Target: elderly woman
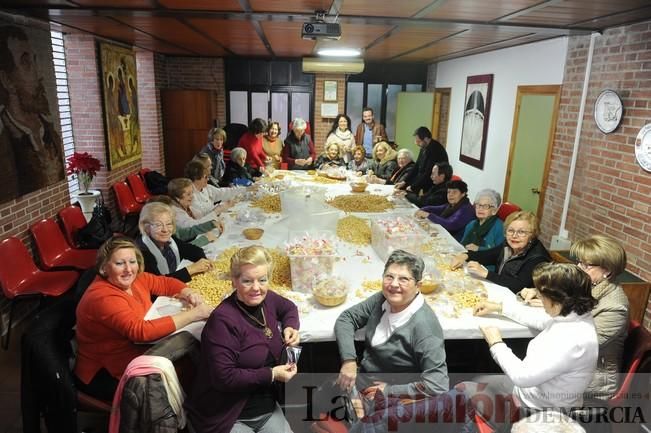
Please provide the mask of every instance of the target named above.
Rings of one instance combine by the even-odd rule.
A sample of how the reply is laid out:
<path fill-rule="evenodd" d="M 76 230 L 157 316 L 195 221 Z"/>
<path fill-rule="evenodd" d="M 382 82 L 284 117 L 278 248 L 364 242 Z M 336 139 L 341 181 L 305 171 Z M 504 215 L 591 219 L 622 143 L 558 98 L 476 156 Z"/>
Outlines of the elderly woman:
<path fill-rule="evenodd" d="M 599 344 L 599 360 L 594 378 L 586 390 L 586 398 L 607 399 L 618 389 L 618 374 L 621 370 L 621 365 L 623 357 L 624 342 L 627 336 L 628 320 L 628 299 L 622 288 L 615 281 L 615 277 L 625 271 L 626 263 L 626 254 L 621 244 L 612 238 L 601 235 L 594 235 L 575 242 L 570 249 L 570 255 L 576 259 L 579 267 L 587 273 L 592 283 L 592 296 L 598 301 L 591 313 L 595 323 Z M 527 302 L 532 303 L 533 298 L 539 302 L 536 296 L 535 290 L 525 288 L 519 293 Z"/>
<path fill-rule="evenodd" d="M 214 221 L 220 214 L 216 211 L 212 212 L 200 218 L 195 217 L 190 207 L 193 199 L 193 188 L 192 181 L 187 178 L 177 178 L 170 181 L 168 185 L 168 193 L 173 201 L 173 207 L 175 214 L 175 222 L 177 227 L 187 228 L 210 221 Z M 223 231 L 223 226 L 219 223 L 220 235 Z"/>
<path fill-rule="evenodd" d="M 467 224 L 462 237 L 461 243 L 469 251 L 486 250 L 503 244 L 505 240 L 504 235 L 504 230 L 502 221 L 496 215 L 501 203 L 501 195 L 492 189 L 484 189 L 479 192 L 475 198 L 474 204 L 476 219 Z"/>
<path fill-rule="evenodd" d="M 111 400 L 121 375 L 130 361 L 148 350 L 149 346 L 140 344 L 160 339 L 193 322 L 206 319 L 213 309 L 204 303 L 201 297 L 176 279 L 145 273 L 142 254 L 132 240 L 124 237 L 113 237 L 103 244 L 98 251 L 97 260 L 98 275 L 83 295 L 77 308 L 76 336 L 78 349 L 75 373 L 78 379 L 78 389 L 103 400 Z M 151 295 L 175 296 L 186 302 L 191 308 L 186 311 L 152 320 L 145 320 L 145 315 L 152 305 Z"/>
<path fill-rule="evenodd" d="M 241 147 L 235 147 L 231 153 L 231 158 L 226 167 L 226 170 L 222 179 L 220 186 L 224 187 L 227 186 L 249 186 L 253 184 L 254 180 L 254 173 L 250 166 L 246 163 L 247 157 L 247 151 Z"/>
<path fill-rule="evenodd" d="M 325 146 L 324 153 L 319 156 L 315 162 L 314 167 L 322 170 L 331 167 L 340 167 L 345 166 L 345 162 L 340 156 L 340 147 L 335 143 L 330 143 Z"/>
<path fill-rule="evenodd" d="M 211 170 L 209 180 L 213 185 L 218 185 L 224 173 L 225 168 L 225 164 L 223 152 L 223 146 L 227 137 L 226 132 L 220 128 L 212 128 L 208 134 L 208 143 L 199 152 L 205 154 L 211 159 Z"/>
<path fill-rule="evenodd" d="M 220 213 L 232 207 L 233 203 L 229 201 L 235 197 L 240 193 L 241 189 L 233 187 L 218 188 L 208 183 L 209 170 L 205 160 L 200 160 L 196 157 L 185 166 L 185 176 L 192 181 L 193 191 L 192 201 L 190 207 L 195 218 L 201 218 L 207 215 L 215 212 Z"/>
<path fill-rule="evenodd" d="M 427 206 L 423 207 L 415 213 L 415 216 L 422 219 L 427 218 L 431 221 L 444 227 L 455 239 L 460 240 L 466 226 L 474 217 L 474 210 L 467 196 L 468 188 L 466 183 L 460 180 L 453 180 L 446 183 L 447 193 L 447 204 L 435 206 Z"/>
<path fill-rule="evenodd" d="M 192 391 L 186 405 L 192 426 L 198 433 L 245 432 L 257 431 L 272 432 L 292 432 L 276 400 L 273 382 L 288 382 L 297 372 L 296 365 L 280 361 L 286 346 L 296 346 L 299 342 L 299 319 L 296 305 L 269 289 L 269 281 L 272 271 L 271 255 L 262 246 L 251 246 L 238 250 L 231 259 L 231 280 L 235 291 L 218 306 L 208 320 L 202 334 L 200 364 Z"/>
<path fill-rule="evenodd" d="M 490 326 L 480 326 L 494 359 L 504 372 L 506 376 L 487 376 L 478 378 L 479 385 L 469 382 L 462 384 L 466 395 L 475 397 L 480 394 L 491 397 L 504 396 L 502 400 L 497 398 L 490 401 L 504 401 L 513 395 L 523 408 L 542 410 L 550 408 L 565 409 L 582 406 L 584 391 L 592 379 L 597 360 L 599 346 L 594 322 L 590 312 L 596 303 L 591 294 L 592 286 L 590 277 L 575 265 L 546 263 L 538 266 L 533 272 L 533 282 L 546 314 L 538 314 L 530 307 L 508 298 L 503 303 L 484 302 L 475 307 L 475 315 L 482 316 L 493 313 L 501 314 L 524 325 L 541 331 L 528 345 L 525 358 L 520 360 L 503 341 L 498 328 Z M 486 408 L 479 405 L 476 409 L 483 414 L 486 420 L 497 428 L 504 427 L 491 416 L 498 412 L 497 408 L 491 408 L 491 413 L 482 413 Z M 469 401 L 486 401 L 482 398 L 474 398 Z"/>
<path fill-rule="evenodd" d="M 135 241 L 142 253 L 144 261 L 145 271 L 157 275 L 166 275 L 184 282 L 190 281 L 193 275 L 207 271 L 211 268 L 211 263 L 207 260 L 203 249 L 175 238 L 174 236 L 176 226 L 174 222 L 174 212 L 168 205 L 154 202 L 145 204 L 141 211 L 139 221 L 140 237 Z M 180 266 L 182 260 L 188 260 L 194 263 L 184 267 Z"/>
<path fill-rule="evenodd" d="M 372 168 L 373 174 L 369 178 L 369 183 L 385 183 L 393 174 L 397 167 L 396 157 L 397 155 L 396 151 L 390 147 L 388 143 L 384 141 L 380 141 L 373 146 L 372 157 L 373 157 Z"/>
<path fill-rule="evenodd" d="M 365 154 L 365 149 L 361 146 L 356 146 L 352 153 L 352 159 L 348 162 L 347 166 L 348 170 L 350 170 L 361 176 L 362 175 L 366 174 L 368 170 L 371 166 L 370 161 L 366 159 Z"/>
<path fill-rule="evenodd" d="M 283 156 L 283 161 L 287 163 L 290 170 L 303 170 L 312 168 L 313 163 L 316 158 L 314 145 L 310 136 L 305 133 L 308 124 L 301 118 L 295 118 L 292 124 L 293 128 L 284 141 Z"/>
<path fill-rule="evenodd" d="M 241 136 L 237 145 L 246 151 L 246 162 L 255 173 L 264 173 L 267 162 L 271 162 L 271 158 L 266 155 L 263 148 L 262 138 L 267 127 L 266 123 L 263 119 L 257 118 L 250 122 L 247 132 Z"/>
<path fill-rule="evenodd" d="M 268 161 L 270 159 L 274 168 L 279 170 L 282 160 L 281 154 L 283 146 L 283 142 L 280 138 L 281 128 L 279 122 L 273 121 L 268 123 L 267 128 L 262 140 L 262 147 Z"/>
<path fill-rule="evenodd" d="M 396 159 L 397 163 L 397 168 L 391 176 L 385 183 L 390 185 L 394 185 L 399 182 L 403 182 L 411 173 L 415 168 L 412 151 L 406 148 L 398 150 Z"/>
<path fill-rule="evenodd" d="M 533 213 L 526 211 L 518 211 L 509 215 L 504 222 L 506 243 L 487 250 L 469 251 L 456 257 L 451 265 L 453 269 L 461 267 L 465 261 L 471 260 L 467 266 L 469 273 L 506 287 L 515 293 L 526 287 L 533 287 L 532 272 L 539 263 L 551 261 L 548 251 L 538 239 L 539 230 L 537 217 Z M 486 265 L 495 265 L 495 271 L 486 270 Z"/>
<path fill-rule="evenodd" d="M 182 241 L 189 242 L 193 245 L 200 247 L 203 247 L 216 240 L 218 236 L 211 232 L 216 228 L 222 227 L 222 223 L 216 219 L 211 221 L 208 221 L 187 227 L 180 227 L 176 226 L 175 236 Z M 148 201 L 148 203 L 162 203 L 174 210 L 175 202 L 169 195 L 158 195 L 156 196 L 152 196 Z"/>
<path fill-rule="evenodd" d="M 326 148 L 330 143 L 336 143 L 340 149 L 340 154 L 346 164 L 353 160 L 353 151 L 356 146 L 355 137 L 350 129 L 351 125 L 351 120 L 346 114 L 339 114 L 335 119 L 326 140 L 325 144 Z"/>

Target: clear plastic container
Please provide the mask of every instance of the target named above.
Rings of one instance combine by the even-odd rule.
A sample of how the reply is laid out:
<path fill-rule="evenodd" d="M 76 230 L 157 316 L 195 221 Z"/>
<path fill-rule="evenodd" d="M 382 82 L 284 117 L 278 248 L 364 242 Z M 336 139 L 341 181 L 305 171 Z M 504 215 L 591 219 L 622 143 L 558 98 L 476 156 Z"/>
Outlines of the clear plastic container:
<path fill-rule="evenodd" d="M 293 291 L 311 294 L 315 283 L 315 276 L 330 277 L 333 275 L 335 263 L 339 260 L 336 250 L 336 246 L 334 232 L 330 231 L 321 230 L 317 231 L 303 232 L 290 231 L 289 241 L 287 247 L 287 252 L 290 262 L 290 267 Z"/>
<path fill-rule="evenodd" d="M 371 219 L 371 235 L 373 248 L 381 260 L 385 261 L 394 250 L 400 249 L 419 256 L 421 255 L 421 245 L 426 238 L 427 234 L 421 230 L 412 218 L 406 216 L 394 215 Z"/>

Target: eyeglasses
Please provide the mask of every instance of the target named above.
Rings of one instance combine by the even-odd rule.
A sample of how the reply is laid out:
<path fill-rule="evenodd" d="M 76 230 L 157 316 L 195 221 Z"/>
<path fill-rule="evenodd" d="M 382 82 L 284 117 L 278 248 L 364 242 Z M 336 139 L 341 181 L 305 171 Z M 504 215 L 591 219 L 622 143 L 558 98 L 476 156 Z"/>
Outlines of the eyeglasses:
<path fill-rule="evenodd" d="M 491 204 L 484 204 L 476 203 L 475 202 L 474 207 L 478 209 L 487 210 L 493 208 L 495 208 L 495 206 Z"/>
<path fill-rule="evenodd" d="M 268 277 L 261 277 L 263 278 L 255 279 L 240 279 L 240 284 L 245 288 L 249 289 L 253 287 L 256 281 L 257 281 L 260 286 L 266 286 L 268 283 Z"/>
<path fill-rule="evenodd" d="M 577 266 L 585 270 L 588 270 L 594 267 L 599 266 L 597 264 L 587 263 L 588 262 L 577 261 Z"/>
<path fill-rule="evenodd" d="M 521 238 L 529 235 L 533 232 L 531 231 L 523 230 L 519 229 L 517 230 L 511 229 L 507 229 L 505 233 L 509 236 Z"/>
<path fill-rule="evenodd" d="M 149 227 L 153 230 L 155 231 L 159 231 L 163 230 L 163 228 L 167 229 L 169 231 L 173 231 L 174 229 L 174 225 L 173 223 L 169 223 L 165 224 L 158 222 L 154 223 L 149 223 Z"/>
<path fill-rule="evenodd" d="M 390 284 L 394 282 L 397 279 L 398 284 L 401 286 L 406 286 L 410 281 L 414 281 L 416 280 L 412 277 L 401 276 L 397 276 L 390 274 L 385 274 L 383 277 L 384 282 Z"/>

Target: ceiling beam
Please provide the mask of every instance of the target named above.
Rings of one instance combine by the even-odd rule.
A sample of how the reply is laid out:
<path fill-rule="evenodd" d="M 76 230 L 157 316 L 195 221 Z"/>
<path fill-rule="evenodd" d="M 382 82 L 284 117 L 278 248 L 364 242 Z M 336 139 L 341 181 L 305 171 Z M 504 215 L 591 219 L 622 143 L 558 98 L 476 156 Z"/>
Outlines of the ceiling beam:
<path fill-rule="evenodd" d="M 261 41 L 264 45 L 271 57 L 276 57 L 271 45 L 266 36 L 263 30 L 259 20 L 253 20 L 252 24 L 257 34 Z M 238 0 L 241 8 L 248 14 L 252 12 L 250 4 L 248 0 Z"/>

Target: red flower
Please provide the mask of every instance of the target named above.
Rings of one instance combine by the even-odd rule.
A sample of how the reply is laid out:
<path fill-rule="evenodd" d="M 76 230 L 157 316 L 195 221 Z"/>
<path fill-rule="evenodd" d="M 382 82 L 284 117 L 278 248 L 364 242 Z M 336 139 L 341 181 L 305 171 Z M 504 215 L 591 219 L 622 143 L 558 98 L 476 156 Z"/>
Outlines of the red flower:
<path fill-rule="evenodd" d="M 67 158 L 66 175 L 76 175 L 82 187 L 83 192 L 87 193 L 93 178 L 102 166 L 100 161 L 86 152 L 82 153 L 75 152 L 73 155 Z"/>

